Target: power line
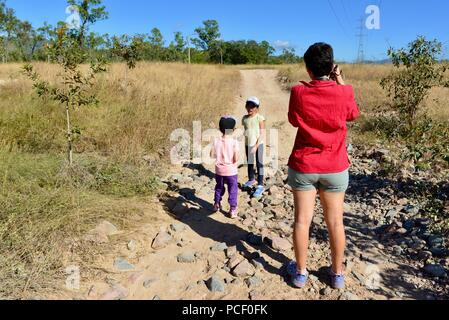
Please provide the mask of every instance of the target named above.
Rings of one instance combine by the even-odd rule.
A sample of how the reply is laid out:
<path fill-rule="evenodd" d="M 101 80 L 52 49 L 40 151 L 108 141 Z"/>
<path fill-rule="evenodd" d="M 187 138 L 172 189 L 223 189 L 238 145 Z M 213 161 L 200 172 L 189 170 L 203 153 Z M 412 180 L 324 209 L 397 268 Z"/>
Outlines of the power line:
<path fill-rule="evenodd" d="M 349 37 L 349 36 L 340 19 L 338 16 L 336 11 L 330 0 L 327 1 L 335 17 L 341 28 L 347 37 Z"/>
<path fill-rule="evenodd" d="M 347 9 L 346 8 L 346 4 L 345 6 L 344 0 L 340 0 L 341 2 L 341 4 L 343 8 L 347 22 L 349 23 L 347 24 L 351 24 L 350 21 L 350 20 Z"/>

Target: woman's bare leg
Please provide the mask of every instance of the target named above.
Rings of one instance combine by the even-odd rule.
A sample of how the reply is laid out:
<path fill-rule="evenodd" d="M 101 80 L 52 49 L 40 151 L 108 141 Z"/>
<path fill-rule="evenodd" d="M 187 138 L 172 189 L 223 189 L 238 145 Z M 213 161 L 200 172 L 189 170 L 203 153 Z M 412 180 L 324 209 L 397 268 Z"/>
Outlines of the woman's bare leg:
<path fill-rule="evenodd" d="M 341 275 L 343 272 L 344 256 L 346 244 L 346 239 L 343 216 L 344 218 L 344 205 L 345 193 L 340 193 L 320 192 L 320 197 L 324 212 L 325 218 L 329 233 L 332 256 L 332 271 L 337 274 Z"/>
<path fill-rule="evenodd" d="M 310 191 L 293 191 L 295 204 L 295 214 L 294 237 L 294 247 L 298 270 L 302 275 L 307 269 L 307 264 L 309 244 L 309 238 L 310 228 L 313 218 L 317 192 L 315 189 Z"/>

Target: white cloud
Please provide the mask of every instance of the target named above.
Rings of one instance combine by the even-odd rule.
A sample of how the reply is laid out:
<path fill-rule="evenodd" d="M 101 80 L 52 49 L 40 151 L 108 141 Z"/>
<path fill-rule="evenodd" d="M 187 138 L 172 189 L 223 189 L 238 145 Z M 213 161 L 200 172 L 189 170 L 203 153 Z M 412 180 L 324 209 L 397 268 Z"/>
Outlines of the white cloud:
<path fill-rule="evenodd" d="M 278 40 L 274 42 L 274 45 L 277 50 L 288 49 L 293 47 L 291 43 L 289 41 L 283 40 Z"/>

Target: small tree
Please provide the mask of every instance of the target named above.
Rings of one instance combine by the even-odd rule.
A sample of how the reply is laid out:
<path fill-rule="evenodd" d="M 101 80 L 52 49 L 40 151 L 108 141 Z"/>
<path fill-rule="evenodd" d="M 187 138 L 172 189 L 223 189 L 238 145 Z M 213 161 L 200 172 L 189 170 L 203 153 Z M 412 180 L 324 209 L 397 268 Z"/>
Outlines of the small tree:
<path fill-rule="evenodd" d="M 431 89 L 436 86 L 449 85 L 444 80 L 444 74 L 447 68 L 444 64 L 438 62 L 437 57 L 442 53 L 442 44 L 436 40 L 428 41 L 423 37 L 418 37 L 416 40 L 410 43 L 408 49 L 403 49 L 395 50 L 390 47 L 388 53 L 394 65 L 398 70 L 381 81 L 382 88 L 388 92 L 388 96 L 393 99 L 393 105 L 399 112 L 401 116 L 405 120 L 409 130 L 413 129 L 416 125 L 417 118 L 419 111 L 422 106 L 424 101 L 429 94 Z"/>
<path fill-rule="evenodd" d="M 123 59 L 126 63 L 129 69 L 135 69 L 137 61 L 141 59 L 143 50 L 144 44 L 143 38 L 139 36 L 135 36 L 131 39 L 126 35 L 119 37 L 113 37 L 113 54 Z"/>
<path fill-rule="evenodd" d="M 135 36 L 131 39 L 128 35 L 124 35 L 120 37 L 113 37 L 112 46 L 113 44 L 112 53 L 116 56 L 122 58 L 126 63 L 127 67 L 125 70 L 125 85 L 127 88 L 128 76 L 128 69 L 131 70 L 135 68 L 137 63 L 142 57 L 144 49 L 144 38 L 141 36 Z"/>
<path fill-rule="evenodd" d="M 65 111 L 67 128 L 67 154 L 70 167 L 73 163 L 73 138 L 77 131 L 72 129 L 71 116 L 71 111 L 78 107 L 98 104 L 98 100 L 95 95 L 90 93 L 92 87 L 97 74 L 106 70 L 104 61 L 91 62 L 89 73 L 85 74 L 80 70 L 80 63 L 85 60 L 85 54 L 83 50 L 78 50 L 78 39 L 71 36 L 65 28 L 60 28 L 57 33 L 57 37 L 52 44 L 46 47 L 53 61 L 57 61 L 63 70 L 59 83 L 54 83 L 41 79 L 41 76 L 36 72 L 31 64 L 28 64 L 23 67 L 24 72 L 34 83 L 34 87 L 37 93 L 41 97 L 48 97 L 53 100 L 58 102 L 65 107 Z"/>
<path fill-rule="evenodd" d="M 219 24 L 216 20 L 207 20 L 203 22 L 203 27 L 195 28 L 195 33 L 197 34 L 198 38 L 191 39 L 196 47 L 203 51 L 207 53 L 211 62 L 220 62 L 221 58 L 223 54 L 223 46 L 220 40 L 221 35 L 220 31 Z"/>
<path fill-rule="evenodd" d="M 400 119 L 403 119 L 405 123 L 398 126 L 406 143 L 407 151 L 406 157 L 413 160 L 418 167 L 430 168 L 430 161 L 437 159 L 448 161 L 449 149 L 444 142 L 447 138 L 449 133 L 444 125 L 436 123 L 427 117 L 424 102 L 433 87 L 442 86 L 449 87 L 449 82 L 445 77 L 445 73 L 448 68 L 445 63 L 438 61 L 438 57 L 442 51 L 442 44 L 436 40 L 428 41 L 423 37 L 419 37 L 414 41 L 410 43 L 408 49 L 394 50 L 390 49 L 388 53 L 397 71 L 382 80 L 381 85 L 393 101 L 393 106 L 399 113 Z"/>
<path fill-rule="evenodd" d="M 203 27 L 196 28 L 195 31 L 199 37 L 192 40 L 195 45 L 204 51 L 208 51 L 213 45 L 221 36 L 218 22 L 215 20 L 207 20 L 203 22 Z"/>
<path fill-rule="evenodd" d="M 299 63 L 301 60 L 301 58 L 296 55 L 296 52 L 294 48 L 284 48 L 281 55 L 279 57 L 280 62 L 284 64 L 292 64 Z"/>
<path fill-rule="evenodd" d="M 185 50 L 187 43 L 183 36 L 181 32 L 175 32 L 174 35 L 174 41 L 170 43 L 170 44 L 167 51 L 168 61 L 185 61 L 186 59 L 185 54 Z"/>
<path fill-rule="evenodd" d="M 164 60 L 164 51 L 165 41 L 161 31 L 157 28 L 153 28 L 151 31 L 150 35 L 148 35 L 149 47 L 149 56 L 150 60 L 160 61 Z"/>

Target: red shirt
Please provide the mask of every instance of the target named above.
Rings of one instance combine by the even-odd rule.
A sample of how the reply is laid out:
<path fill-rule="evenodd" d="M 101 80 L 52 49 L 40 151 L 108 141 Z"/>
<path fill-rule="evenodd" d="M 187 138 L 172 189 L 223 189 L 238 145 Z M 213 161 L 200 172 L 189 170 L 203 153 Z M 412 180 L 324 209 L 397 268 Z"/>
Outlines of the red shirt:
<path fill-rule="evenodd" d="M 360 114 L 355 98 L 353 87 L 348 85 L 342 86 L 333 81 L 315 81 L 292 87 L 289 111 L 289 122 L 298 129 L 295 145 L 288 164 L 290 168 L 300 173 L 311 174 L 326 174 L 339 173 L 348 169 L 350 165 L 346 148 L 347 126 L 347 121 L 354 121 Z"/>

